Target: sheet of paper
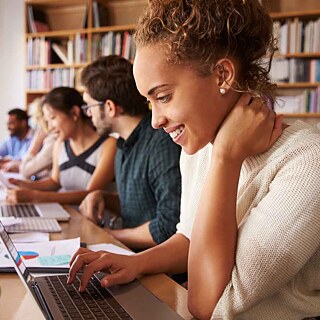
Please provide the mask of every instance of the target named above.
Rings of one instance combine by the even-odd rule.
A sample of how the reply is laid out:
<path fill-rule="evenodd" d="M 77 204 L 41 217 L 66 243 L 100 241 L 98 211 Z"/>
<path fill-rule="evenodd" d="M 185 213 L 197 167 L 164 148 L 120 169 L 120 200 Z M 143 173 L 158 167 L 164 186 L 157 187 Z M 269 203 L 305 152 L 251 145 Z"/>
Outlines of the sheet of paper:
<path fill-rule="evenodd" d="M 4 202 L 6 199 L 6 190 L 0 183 L 0 202 Z"/>
<path fill-rule="evenodd" d="M 9 188 L 19 188 L 16 185 L 12 184 L 8 181 L 9 178 L 22 179 L 23 179 L 21 174 L 17 173 L 10 172 L 6 172 L 0 171 L 0 182 L 4 187 Z"/>
<path fill-rule="evenodd" d="M 80 245 L 80 238 L 74 238 L 76 239 L 60 240 L 46 242 L 32 243 L 16 243 L 15 246 L 19 253 L 23 256 L 23 260 L 27 267 L 36 268 L 44 268 L 42 267 L 51 268 L 69 268 L 69 262 L 73 254 L 79 249 Z M 14 267 L 9 259 L 8 254 L 4 246 L 1 243 L 0 252 L 0 268 Z M 39 261 L 39 257 L 45 257 L 44 260 L 46 262 Z M 52 266 L 47 262 L 53 261 Z M 64 263 L 58 263 L 58 261 L 62 262 Z M 54 257 L 57 257 L 56 261 Z"/>
<path fill-rule="evenodd" d="M 5 228 L 6 227 L 13 225 L 22 223 L 22 220 L 20 218 L 10 217 L 0 217 L 0 220 Z"/>
<path fill-rule="evenodd" d="M 131 255 L 135 253 L 131 251 L 120 247 L 116 245 L 108 243 L 101 243 L 103 244 L 88 245 L 88 247 L 87 248 L 93 251 L 97 251 L 101 250 L 106 251 L 113 253 L 125 255 Z"/>
<path fill-rule="evenodd" d="M 40 242 L 48 242 L 49 240 L 49 233 L 33 232 L 29 232 L 25 233 L 19 233 L 11 234 L 10 236 L 11 240 L 15 243 L 21 243 Z"/>

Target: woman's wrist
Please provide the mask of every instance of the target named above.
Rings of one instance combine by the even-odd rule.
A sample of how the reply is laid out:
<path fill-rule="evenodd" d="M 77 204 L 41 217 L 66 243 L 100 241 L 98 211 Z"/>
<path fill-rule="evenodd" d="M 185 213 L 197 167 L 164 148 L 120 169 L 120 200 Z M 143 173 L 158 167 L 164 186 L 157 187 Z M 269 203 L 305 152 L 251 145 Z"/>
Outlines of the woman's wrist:
<path fill-rule="evenodd" d="M 245 157 L 239 154 L 238 155 L 226 152 L 221 152 L 217 150 L 213 150 L 212 158 L 211 160 L 211 164 L 215 166 L 217 165 L 226 167 L 231 169 L 232 168 L 237 168 L 241 167 Z"/>
<path fill-rule="evenodd" d="M 31 202 L 41 202 L 42 198 L 42 193 L 37 190 L 31 190 Z"/>
<path fill-rule="evenodd" d="M 133 257 L 135 261 L 134 261 L 136 268 L 137 275 L 147 274 L 150 273 L 150 263 L 147 262 L 148 261 L 150 262 L 150 260 L 146 257 L 147 253 L 143 252 L 139 253 L 138 253 L 132 256 Z M 149 265 L 149 270 L 148 268 Z"/>

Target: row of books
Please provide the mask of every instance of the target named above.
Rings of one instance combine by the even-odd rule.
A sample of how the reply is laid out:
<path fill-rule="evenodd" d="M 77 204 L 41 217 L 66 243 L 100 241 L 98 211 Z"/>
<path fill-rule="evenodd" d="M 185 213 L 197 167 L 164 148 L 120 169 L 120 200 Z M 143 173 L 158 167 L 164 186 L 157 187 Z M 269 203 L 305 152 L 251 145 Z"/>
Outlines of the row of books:
<path fill-rule="evenodd" d="M 312 90 L 294 90 L 289 93 L 288 92 L 284 95 L 278 96 L 275 105 L 275 111 L 279 113 L 320 113 L 320 86 L 316 89 Z"/>
<path fill-rule="evenodd" d="M 46 32 L 50 30 L 49 26 L 47 22 L 47 18 L 45 12 L 37 8 L 30 5 L 28 5 L 27 8 L 27 21 L 29 32 L 33 33 L 40 32 Z"/>
<path fill-rule="evenodd" d="M 61 68 L 63 69 L 43 70 L 35 70 L 27 72 L 26 84 L 27 90 L 45 90 L 60 86 L 64 86 L 75 87 L 75 73 L 80 71 L 73 68 Z"/>
<path fill-rule="evenodd" d="M 93 21 L 93 27 L 97 27 L 106 26 L 107 24 L 107 9 L 96 0 L 94 0 L 92 3 Z"/>
<path fill-rule="evenodd" d="M 82 34 L 76 34 L 73 40 L 62 40 L 46 39 L 45 37 L 35 38 L 29 38 L 27 42 L 27 66 L 45 66 L 49 64 L 61 63 L 68 64 L 79 63 L 83 63 L 87 62 L 87 38 Z"/>
<path fill-rule="evenodd" d="M 273 82 L 283 82 L 287 83 L 304 82 L 320 82 L 320 59 L 291 59 L 277 58 L 273 60 L 271 69 L 270 76 Z"/>
<path fill-rule="evenodd" d="M 55 26 L 49 25 L 48 12 L 39 7 L 32 5 L 27 5 L 27 21 L 28 31 L 31 33 L 46 32 L 57 29 L 57 30 L 66 29 L 78 29 L 87 27 L 88 4 L 84 2 L 83 6 L 77 6 L 78 14 L 80 13 L 81 19 L 76 19 L 72 17 L 72 13 L 66 18 L 70 21 L 63 21 L 67 26 Z M 106 8 L 96 0 L 93 0 L 92 5 L 93 27 L 99 27 L 107 25 L 107 17 L 108 13 Z M 61 11 L 66 17 L 66 11 Z M 59 10 L 63 10 L 63 7 Z M 70 20 L 74 20 L 71 22 Z"/>
<path fill-rule="evenodd" d="M 134 43 L 133 36 L 128 30 L 124 32 L 110 32 L 103 34 L 93 34 L 92 39 L 92 50 L 91 55 L 93 60 L 101 56 L 106 56 L 114 54 L 119 55 L 125 58 L 130 60 L 134 59 L 135 53 L 135 47 Z"/>
<path fill-rule="evenodd" d="M 320 53 L 320 17 L 316 20 L 305 22 L 298 19 L 300 18 L 295 18 L 293 19 L 289 19 L 284 22 L 279 21 L 275 21 L 273 25 L 274 35 L 278 42 L 279 54 L 307 53 Z"/>

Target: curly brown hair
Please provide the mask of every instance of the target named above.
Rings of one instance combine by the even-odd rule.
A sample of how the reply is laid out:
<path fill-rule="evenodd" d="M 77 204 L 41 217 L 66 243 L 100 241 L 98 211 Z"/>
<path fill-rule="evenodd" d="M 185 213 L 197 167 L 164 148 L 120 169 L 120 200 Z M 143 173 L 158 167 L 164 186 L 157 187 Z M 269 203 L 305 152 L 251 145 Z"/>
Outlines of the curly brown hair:
<path fill-rule="evenodd" d="M 270 83 L 269 73 L 273 54 L 276 48 L 272 30 L 273 26 L 272 20 L 262 5 L 256 0 L 150 0 L 149 4 L 144 13 L 140 18 L 135 35 L 136 48 L 157 44 L 161 44 L 166 50 L 168 63 L 184 64 L 194 67 L 200 75 L 205 76 L 211 73 L 218 59 L 223 57 L 232 56 L 240 62 L 240 79 L 236 90 L 250 92 L 260 96 L 265 95 L 273 98 L 275 86 Z M 270 57 L 264 60 L 266 56 Z"/>

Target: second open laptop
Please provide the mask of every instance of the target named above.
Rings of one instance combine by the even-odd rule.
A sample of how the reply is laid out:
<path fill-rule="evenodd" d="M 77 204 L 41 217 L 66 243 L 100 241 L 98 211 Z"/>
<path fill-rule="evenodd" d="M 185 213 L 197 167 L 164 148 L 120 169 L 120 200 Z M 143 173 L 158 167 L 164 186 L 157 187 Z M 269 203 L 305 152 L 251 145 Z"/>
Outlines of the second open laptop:
<path fill-rule="evenodd" d="M 104 274 L 95 274 L 91 279 L 85 291 L 81 293 L 78 291 L 79 283 L 79 277 L 73 285 L 67 285 L 67 275 L 53 275 L 36 277 L 32 278 L 21 257 L 12 242 L 10 237 L 0 221 L 0 238 L 7 250 L 17 272 L 20 278 L 36 300 L 46 318 L 58 320 L 63 319 L 111 319 L 162 320 L 179 320 L 183 319 L 167 305 L 162 302 L 136 280 L 127 285 L 115 286 L 108 289 L 101 287 L 99 278 Z"/>
<path fill-rule="evenodd" d="M 70 219 L 69 213 L 65 210 L 63 208 L 60 204 L 56 203 L 41 203 L 39 204 L 0 204 L 0 217 L 8 217 L 12 216 L 18 218 L 36 217 L 45 218 L 55 219 L 59 221 L 66 221 Z"/>

